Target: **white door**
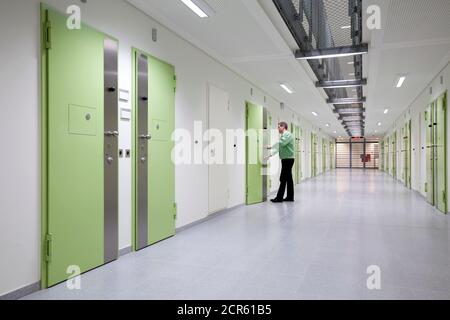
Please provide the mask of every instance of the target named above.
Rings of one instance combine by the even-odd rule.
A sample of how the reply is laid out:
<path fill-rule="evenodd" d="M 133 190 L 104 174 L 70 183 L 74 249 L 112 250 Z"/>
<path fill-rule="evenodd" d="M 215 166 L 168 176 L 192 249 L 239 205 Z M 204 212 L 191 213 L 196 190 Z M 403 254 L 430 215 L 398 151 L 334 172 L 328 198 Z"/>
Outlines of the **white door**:
<path fill-rule="evenodd" d="M 209 133 L 209 143 L 208 152 L 210 160 L 208 167 L 209 175 L 209 213 L 211 214 L 222 210 L 228 207 L 229 194 L 228 171 L 226 159 L 226 131 L 229 121 L 229 94 L 223 90 L 212 85 L 208 85 L 208 109 Z M 222 142 L 218 141 L 217 133 L 221 133 L 223 138 Z"/>

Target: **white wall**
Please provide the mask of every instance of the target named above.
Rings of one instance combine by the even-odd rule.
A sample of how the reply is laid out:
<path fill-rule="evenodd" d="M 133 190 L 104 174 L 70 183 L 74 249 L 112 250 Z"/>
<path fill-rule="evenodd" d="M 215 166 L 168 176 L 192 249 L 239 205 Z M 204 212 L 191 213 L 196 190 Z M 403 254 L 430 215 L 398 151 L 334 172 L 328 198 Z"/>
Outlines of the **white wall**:
<path fill-rule="evenodd" d="M 1 144 L 4 152 L 0 162 L 0 211 L 0 296 L 40 280 L 40 188 L 39 65 L 39 0 L 34 0 L 0 1 L 0 40 L 2 45 L 0 64 L 0 93 L 2 97 L 0 125 Z M 303 119 L 289 108 L 280 111 L 280 103 L 156 22 L 122 0 L 91 0 L 86 4 L 81 4 L 83 21 L 92 26 L 118 39 L 120 43 L 119 60 L 119 87 L 131 91 L 131 48 L 136 47 L 175 65 L 178 80 L 176 100 L 176 127 L 193 131 L 194 121 L 203 121 L 207 129 L 207 83 L 213 83 L 230 93 L 231 105 L 231 119 L 230 128 L 244 128 L 244 112 L 246 100 L 267 106 L 272 115 L 274 124 L 282 120 L 300 125 L 304 132 L 305 157 L 303 163 L 303 178 L 310 178 L 310 133 L 314 130 L 323 138 L 318 129 Z M 206 165 L 183 165 L 176 168 L 176 197 L 179 212 L 177 228 L 206 217 L 208 213 L 208 169 Z M 120 248 L 131 247 L 131 160 L 122 158 L 120 162 L 119 222 Z M 237 165 L 230 170 L 230 207 L 244 203 L 245 197 L 245 166 Z M 120 149 L 131 149 L 131 122 L 120 121 Z M 45 2 L 62 11 L 74 2 L 71 0 L 47 0 Z M 151 28 L 158 28 L 158 42 L 153 42 L 151 38 Z M 276 174 L 272 178 L 272 191 L 278 187 L 278 178 Z M 130 103 L 121 103 L 120 107 L 132 108 Z M 249 94 L 253 87 L 254 95 Z M 241 140 L 240 147 L 245 148 Z"/>
<path fill-rule="evenodd" d="M 397 135 L 401 137 L 401 129 L 408 120 L 412 119 L 412 165 L 411 169 L 412 179 L 412 188 L 426 197 L 425 189 L 426 175 L 426 133 L 424 129 L 424 121 L 423 116 L 424 112 L 431 102 L 435 100 L 450 88 L 450 62 L 418 96 L 405 112 L 396 120 L 394 125 L 389 131 L 387 136 L 391 135 L 397 129 Z M 447 150 L 450 150 L 450 130 L 447 130 Z M 398 161 L 397 159 L 399 171 L 403 165 L 400 152 Z M 398 179 L 402 181 L 402 170 L 398 172 Z M 447 112 L 447 123 L 450 123 L 450 112 Z M 450 182 L 450 169 L 447 176 Z M 443 78 L 443 82 L 441 85 L 441 75 Z M 432 88 L 432 92 L 430 95 L 430 88 Z M 402 143 L 401 139 L 397 143 Z"/>

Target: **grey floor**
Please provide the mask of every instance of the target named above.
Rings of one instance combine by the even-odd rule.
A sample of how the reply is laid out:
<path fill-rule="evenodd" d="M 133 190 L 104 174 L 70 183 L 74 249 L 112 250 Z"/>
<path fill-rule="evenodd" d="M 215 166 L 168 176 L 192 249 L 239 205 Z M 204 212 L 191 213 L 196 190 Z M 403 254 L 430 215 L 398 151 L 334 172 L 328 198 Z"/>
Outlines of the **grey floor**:
<path fill-rule="evenodd" d="M 320 299 L 450 299 L 450 235 L 449 218 L 433 209 L 420 195 L 407 189 L 387 175 L 376 171 L 339 170 L 300 184 L 296 189 L 297 203 L 276 205 L 270 203 L 240 208 L 180 233 L 175 237 L 142 251 L 125 256 L 117 261 L 82 276 L 82 290 L 69 291 L 64 284 L 32 295 L 26 299 Z M 367 290 L 367 266 L 376 265 L 381 268 L 381 290 Z"/>

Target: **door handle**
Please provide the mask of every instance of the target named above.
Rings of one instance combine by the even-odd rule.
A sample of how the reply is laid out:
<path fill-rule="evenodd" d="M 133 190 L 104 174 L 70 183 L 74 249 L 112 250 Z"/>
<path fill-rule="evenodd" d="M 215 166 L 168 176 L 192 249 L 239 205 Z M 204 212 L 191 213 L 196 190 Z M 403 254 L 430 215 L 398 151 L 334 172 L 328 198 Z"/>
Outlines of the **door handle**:
<path fill-rule="evenodd" d="M 111 136 L 109 137 L 113 136 L 111 137 L 117 137 L 119 136 L 119 132 L 117 131 L 106 131 L 105 134 L 105 136 Z"/>
<path fill-rule="evenodd" d="M 107 159 L 106 158 L 108 164 L 112 164 L 114 160 L 115 159 L 111 156 L 108 156 Z"/>
<path fill-rule="evenodd" d="M 151 138 L 152 138 L 150 134 L 146 135 L 140 135 L 139 137 L 140 139 L 151 140 Z"/>

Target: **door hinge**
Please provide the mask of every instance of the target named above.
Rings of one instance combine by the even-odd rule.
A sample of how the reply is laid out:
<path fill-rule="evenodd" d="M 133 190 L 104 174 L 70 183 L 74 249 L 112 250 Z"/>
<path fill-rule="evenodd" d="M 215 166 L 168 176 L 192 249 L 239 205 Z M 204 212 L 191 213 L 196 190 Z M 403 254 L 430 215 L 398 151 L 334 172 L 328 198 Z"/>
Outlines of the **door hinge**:
<path fill-rule="evenodd" d="M 174 75 L 174 92 L 176 92 L 177 86 L 177 77 L 178 76 Z"/>
<path fill-rule="evenodd" d="M 428 183 L 425 183 L 425 191 L 427 194 L 428 190 Z"/>
<path fill-rule="evenodd" d="M 51 40 L 51 22 L 46 20 L 44 28 L 44 32 L 45 48 L 47 49 L 51 49 L 52 45 Z"/>
<path fill-rule="evenodd" d="M 446 191 L 443 191 L 442 194 L 443 198 L 443 202 L 446 202 L 447 201 L 446 196 Z"/>
<path fill-rule="evenodd" d="M 51 262 L 52 256 L 52 236 L 51 234 L 47 234 L 45 238 L 45 254 L 46 262 Z"/>
<path fill-rule="evenodd" d="M 174 220 L 178 219 L 177 218 L 177 203 L 174 203 L 173 207 L 174 209 Z"/>

